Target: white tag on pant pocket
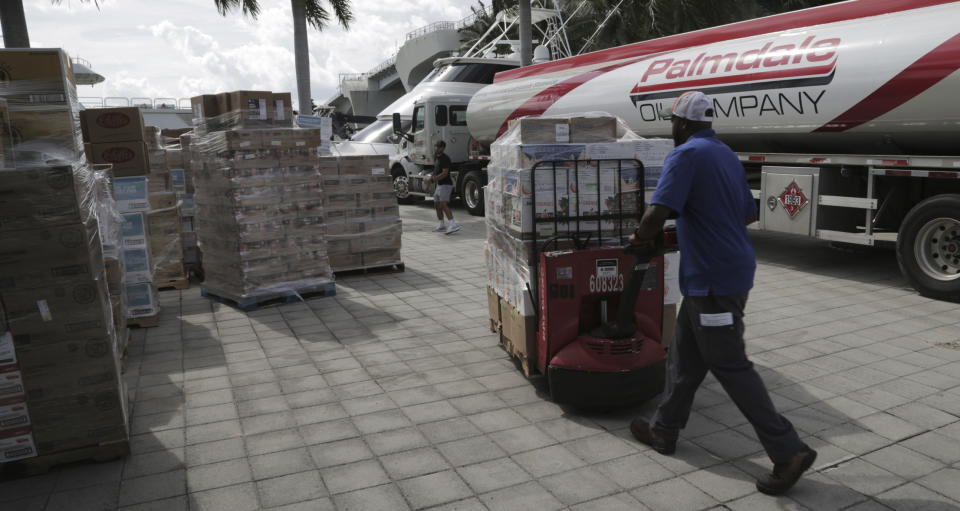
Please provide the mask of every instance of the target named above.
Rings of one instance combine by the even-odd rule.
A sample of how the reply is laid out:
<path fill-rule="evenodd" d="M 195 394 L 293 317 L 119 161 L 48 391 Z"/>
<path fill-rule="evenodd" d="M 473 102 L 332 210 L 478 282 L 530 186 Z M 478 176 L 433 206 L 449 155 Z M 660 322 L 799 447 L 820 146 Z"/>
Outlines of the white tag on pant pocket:
<path fill-rule="evenodd" d="M 733 315 L 729 312 L 724 313 L 710 314 L 700 314 L 701 326 L 708 327 L 728 326 L 733 324 Z"/>

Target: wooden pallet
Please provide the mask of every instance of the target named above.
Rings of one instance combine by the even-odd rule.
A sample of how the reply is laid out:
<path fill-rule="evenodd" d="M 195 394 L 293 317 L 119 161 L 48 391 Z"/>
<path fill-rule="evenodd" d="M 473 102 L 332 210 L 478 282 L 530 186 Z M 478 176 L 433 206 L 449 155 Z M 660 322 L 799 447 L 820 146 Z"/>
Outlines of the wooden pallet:
<path fill-rule="evenodd" d="M 334 282 L 324 284 L 274 292 L 254 296 L 240 297 L 234 296 L 201 286 L 201 295 L 213 300 L 246 312 L 254 311 L 266 307 L 309 300 L 313 298 L 334 296 L 336 292 Z"/>
<path fill-rule="evenodd" d="M 528 378 L 533 378 L 540 375 L 538 371 L 529 361 L 524 352 L 517 347 L 510 339 L 504 336 L 501 331 L 500 338 L 500 345 L 514 360 L 520 367 L 524 375 Z"/>
<path fill-rule="evenodd" d="M 95 445 L 88 447 L 76 449 L 0 464 L 0 480 L 5 479 L 38 475 L 47 473 L 52 468 L 66 464 L 90 460 L 97 462 L 112 461 L 127 456 L 130 452 L 129 442 L 125 440 Z"/>
<path fill-rule="evenodd" d="M 184 290 L 189 288 L 190 283 L 188 277 L 185 276 L 171 281 L 161 282 L 157 282 L 158 291 L 175 290 Z"/>
<path fill-rule="evenodd" d="M 148 328 L 153 328 L 158 326 L 159 322 L 159 313 L 149 316 L 137 318 L 127 318 L 127 327 Z"/>
<path fill-rule="evenodd" d="M 385 274 L 403 272 L 405 271 L 405 264 L 401 262 L 393 264 L 379 266 L 365 267 L 367 266 L 340 268 L 334 271 L 335 276 L 338 278 L 347 278 L 366 275 Z"/>

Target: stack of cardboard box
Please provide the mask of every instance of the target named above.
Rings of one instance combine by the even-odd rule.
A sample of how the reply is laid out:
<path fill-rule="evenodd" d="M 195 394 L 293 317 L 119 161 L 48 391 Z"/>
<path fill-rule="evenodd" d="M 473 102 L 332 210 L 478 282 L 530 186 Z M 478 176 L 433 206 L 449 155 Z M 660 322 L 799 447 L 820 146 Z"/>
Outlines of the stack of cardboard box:
<path fill-rule="evenodd" d="M 118 245 L 107 244 L 105 252 L 109 275 L 120 274 L 121 280 L 119 297 L 129 324 L 145 327 L 156 326 L 159 312 L 157 301 L 149 217 L 151 206 L 149 194 L 151 183 L 161 180 L 150 175 L 150 155 L 142 115 L 138 107 L 84 109 L 80 117 L 88 160 L 95 164 L 112 165 L 109 172 L 113 179 L 113 192 L 122 221 L 121 239 Z M 114 294 L 116 286 L 110 286 Z"/>
<path fill-rule="evenodd" d="M 202 274 L 202 255 L 199 248 L 196 230 L 196 206 L 194 197 L 195 189 L 193 173 L 191 143 L 192 135 L 184 134 L 179 137 L 180 149 L 167 154 L 171 171 L 171 188 L 177 193 L 180 200 L 181 216 L 181 226 L 184 268 L 187 274 L 193 273 Z M 183 172 L 177 172 L 178 167 Z"/>
<path fill-rule="evenodd" d="M 204 292 L 241 303 L 255 303 L 277 297 L 317 292 L 333 294 L 333 283 L 325 242 L 325 225 L 321 179 L 317 166 L 323 135 L 320 129 L 246 129 L 236 128 L 225 131 L 210 132 L 191 141 L 191 151 L 195 158 L 191 163 L 196 189 L 196 230 L 204 256 Z"/>
<path fill-rule="evenodd" d="M 236 91 L 211 95 L 203 95 L 191 98 L 195 130 L 200 134 L 238 128 L 267 128 L 278 127 L 287 128 L 293 126 L 292 106 L 290 93 L 276 93 L 268 91 Z"/>
<path fill-rule="evenodd" d="M 344 156 L 320 158 L 320 170 L 323 176 L 324 208 L 326 220 L 327 249 L 333 271 L 342 271 L 398 265 L 402 264 L 401 253 L 401 241 L 402 229 L 398 206 L 390 175 L 387 171 L 390 165 L 386 156 Z"/>
<path fill-rule="evenodd" d="M 498 306 L 490 309 L 492 325 L 499 324 L 503 336 L 529 356 L 535 356 L 536 310 L 538 283 L 536 279 L 537 251 L 543 249 L 547 240 L 555 238 L 548 248 L 552 250 L 573 248 L 572 236 L 595 245 L 621 246 L 639 223 L 639 193 L 649 194 L 656 185 L 665 157 L 673 147 L 673 140 L 640 138 L 627 131 L 614 117 L 580 116 L 564 118 L 521 118 L 492 145 L 485 199 L 487 238 L 485 249 L 489 294 L 497 297 Z"/>
<path fill-rule="evenodd" d="M 108 295 L 101 238 L 110 237 L 111 205 L 105 194 L 107 176 L 83 162 L 75 91 L 68 57 L 60 50 L 0 50 L 0 66 L 7 74 L 3 97 L 12 103 L 11 118 L 17 117 L 17 142 L 0 171 L 0 377 L 0 464 L 39 455 L 50 457 L 51 463 L 122 455 L 128 452 L 127 403 L 119 368 L 118 339 Z"/>

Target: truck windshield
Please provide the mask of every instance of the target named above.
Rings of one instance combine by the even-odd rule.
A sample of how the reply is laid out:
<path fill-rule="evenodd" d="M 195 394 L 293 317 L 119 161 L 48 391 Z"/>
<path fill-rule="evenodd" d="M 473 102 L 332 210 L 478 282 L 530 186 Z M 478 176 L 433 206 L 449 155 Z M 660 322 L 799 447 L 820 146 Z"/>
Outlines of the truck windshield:
<path fill-rule="evenodd" d="M 371 124 L 354 134 L 350 140 L 358 142 L 371 143 L 385 143 L 389 142 L 388 137 L 393 134 L 392 119 L 380 119 Z M 406 131 L 409 129 L 411 123 L 409 119 L 403 119 L 401 125 L 403 130 Z"/>
<path fill-rule="evenodd" d="M 460 63 L 447 65 L 436 68 L 421 81 L 426 82 L 457 82 L 487 84 L 492 84 L 495 73 L 517 68 L 512 65 L 485 63 Z"/>

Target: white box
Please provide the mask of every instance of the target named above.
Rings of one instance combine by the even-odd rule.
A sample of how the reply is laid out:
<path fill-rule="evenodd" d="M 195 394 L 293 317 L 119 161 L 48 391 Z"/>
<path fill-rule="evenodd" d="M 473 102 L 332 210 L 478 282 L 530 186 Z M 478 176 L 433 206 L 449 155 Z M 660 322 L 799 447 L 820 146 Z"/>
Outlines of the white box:
<path fill-rule="evenodd" d="M 123 301 L 126 308 L 128 318 L 132 318 L 147 317 L 155 315 L 158 311 L 156 297 L 151 283 L 138 283 L 124 286 Z"/>
<path fill-rule="evenodd" d="M 123 268 L 124 281 L 131 284 L 136 283 L 152 282 L 153 278 L 153 272 L 148 247 L 133 247 L 131 248 L 125 248 L 121 251 Z"/>
<path fill-rule="evenodd" d="M 31 433 L 27 433 L 4 438 L 0 436 L 0 464 L 8 462 L 37 456 L 37 450 Z"/>
<path fill-rule="evenodd" d="M 182 169 L 169 169 L 170 183 L 170 187 L 172 191 L 180 193 L 186 193 L 185 171 Z"/>
<path fill-rule="evenodd" d="M 146 223 L 144 213 L 140 212 L 126 213 L 121 214 L 122 219 L 121 230 L 121 243 L 124 248 L 143 247 L 147 245 Z"/>
<path fill-rule="evenodd" d="M 144 175 L 134 177 L 122 177 L 114 178 L 113 189 L 118 211 L 123 212 L 145 212 L 150 210 L 150 206 L 148 198 L 148 192 L 147 179 Z"/>
<path fill-rule="evenodd" d="M 7 332 L 0 334 L 0 366 L 12 365 L 17 362 L 15 347 L 13 340 L 12 332 Z"/>
<path fill-rule="evenodd" d="M 25 389 L 20 369 L 15 365 L 0 367 L 0 404 L 6 404 L 25 401 Z"/>
<path fill-rule="evenodd" d="M 12 403 L 4 405 L 0 405 L 0 436 L 3 436 L 3 432 L 28 426 L 31 424 L 30 418 L 26 402 L 20 402 L 18 403 Z"/>

